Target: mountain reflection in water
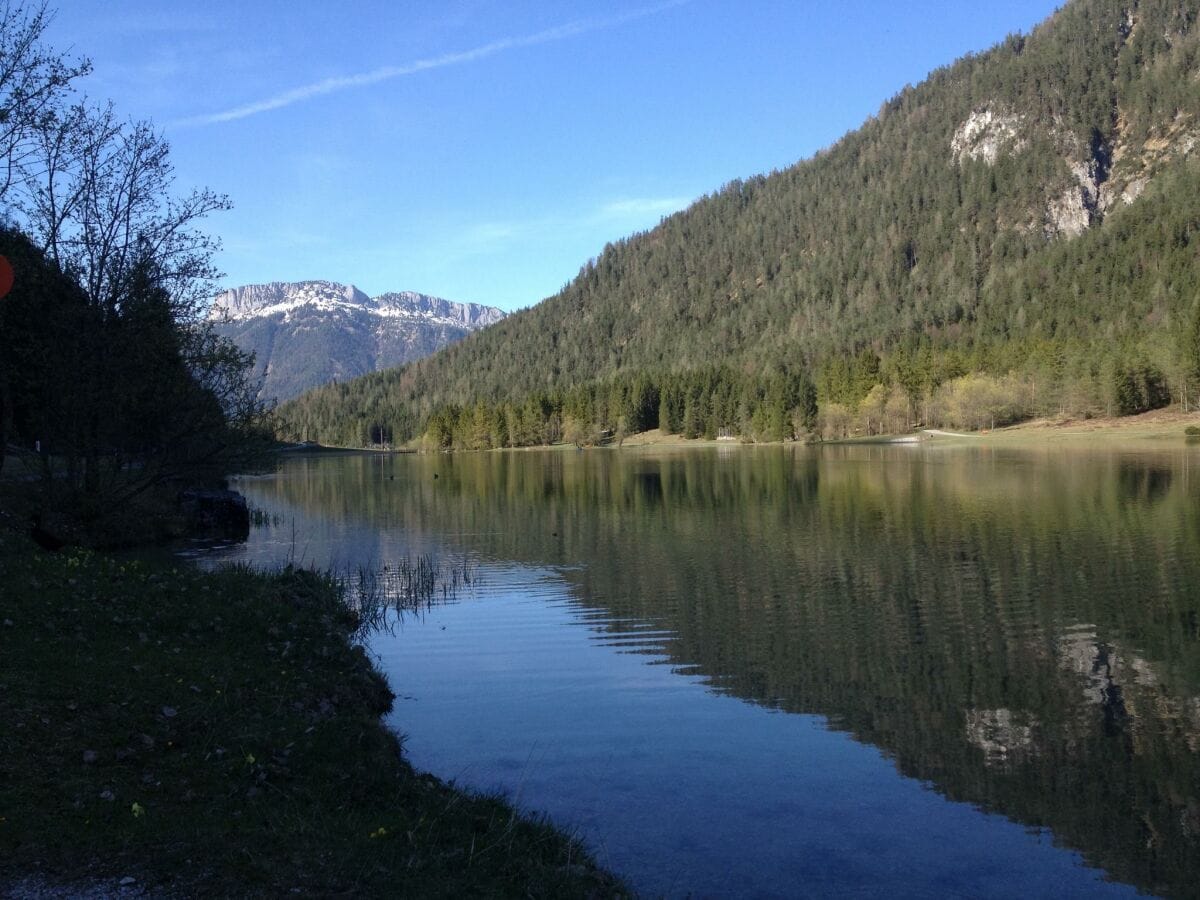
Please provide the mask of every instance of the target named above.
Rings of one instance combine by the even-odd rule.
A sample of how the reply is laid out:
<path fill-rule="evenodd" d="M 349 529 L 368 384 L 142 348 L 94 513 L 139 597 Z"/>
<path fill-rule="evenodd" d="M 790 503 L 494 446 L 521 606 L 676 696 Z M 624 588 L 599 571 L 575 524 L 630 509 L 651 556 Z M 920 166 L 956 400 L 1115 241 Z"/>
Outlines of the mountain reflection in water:
<path fill-rule="evenodd" d="M 701 677 L 708 690 L 786 713 L 814 714 L 892 759 L 897 770 L 944 795 L 1033 828 L 1044 828 L 1110 877 L 1153 892 L 1187 896 L 1200 880 L 1200 454 L 1193 449 L 1148 452 L 1012 451 L 924 447 L 760 448 L 670 451 L 513 452 L 439 456 L 294 458 L 284 462 L 279 477 L 243 480 L 239 486 L 254 504 L 280 517 L 231 554 L 263 562 L 282 558 L 293 523 L 312 562 L 382 563 L 401 554 L 427 552 L 470 556 L 483 573 L 519 565 L 551 573 L 594 642 L 668 664 L 681 677 Z M 786 886 L 767 882 L 746 889 L 787 894 Z M 468 604 L 487 601 L 486 583 Z"/>

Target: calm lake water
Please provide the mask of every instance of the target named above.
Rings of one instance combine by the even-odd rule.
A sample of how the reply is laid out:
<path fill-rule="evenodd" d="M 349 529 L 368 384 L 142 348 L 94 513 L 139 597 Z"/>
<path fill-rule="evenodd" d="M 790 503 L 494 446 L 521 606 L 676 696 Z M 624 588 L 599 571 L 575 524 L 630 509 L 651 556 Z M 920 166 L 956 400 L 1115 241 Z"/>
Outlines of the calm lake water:
<path fill-rule="evenodd" d="M 496 789 L 581 835 L 600 859 L 647 895 L 1092 896 L 1155 893 L 1196 896 L 1200 888 L 1200 449 L 1176 444 L 1143 452 L 1045 450 L 1026 452 L 929 446 L 515 452 L 432 456 L 349 455 L 287 458 L 274 475 L 240 479 L 236 487 L 272 520 L 217 558 L 271 565 L 294 559 L 319 566 L 381 568 L 428 554 L 443 573 L 466 571 L 471 583 L 421 614 L 397 617 L 370 642 L 398 697 L 391 719 L 414 765 L 471 788 Z"/>

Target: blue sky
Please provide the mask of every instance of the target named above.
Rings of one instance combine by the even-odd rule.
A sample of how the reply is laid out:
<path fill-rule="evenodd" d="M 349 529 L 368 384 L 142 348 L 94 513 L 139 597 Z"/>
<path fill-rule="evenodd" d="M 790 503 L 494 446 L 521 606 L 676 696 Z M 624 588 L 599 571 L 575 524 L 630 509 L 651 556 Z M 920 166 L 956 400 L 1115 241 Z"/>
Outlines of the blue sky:
<path fill-rule="evenodd" d="M 896 91 L 969 51 L 982 51 L 1013 31 L 1028 31 L 1058 5 L 1048 0 L 1000 2 L 809 2 L 805 0 L 688 0 L 635 2 L 434 0 L 427 2 L 165 2 L 161 0 L 60 0 L 48 40 L 91 57 L 96 70 L 85 85 L 91 97 L 112 99 L 124 116 L 153 119 L 170 141 L 180 187 L 205 186 L 230 195 L 235 209 L 207 221 L 224 246 L 217 259 L 228 285 L 321 278 L 353 283 L 370 294 L 407 289 L 514 310 L 555 293 L 609 242 L 655 225 L 660 218 L 731 180 L 792 165 L 859 125 Z"/>

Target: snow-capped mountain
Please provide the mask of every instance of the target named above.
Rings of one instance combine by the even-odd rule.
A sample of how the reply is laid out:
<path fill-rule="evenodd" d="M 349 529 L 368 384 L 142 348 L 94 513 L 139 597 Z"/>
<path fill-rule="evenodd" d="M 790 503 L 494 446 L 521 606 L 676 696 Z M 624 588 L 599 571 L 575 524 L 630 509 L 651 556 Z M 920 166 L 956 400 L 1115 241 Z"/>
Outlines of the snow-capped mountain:
<path fill-rule="evenodd" d="M 505 312 L 493 307 L 449 301 L 409 291 L 388 293 L 372 298 L 353 286 L 326 281 L 247 285 L 219 294 L 213 301 L 208 315 L 218 333 L 231 338 L 240 347 L 255 354 L 257 371 L 264 377 L 262 396 L 283 401 L 328 381 L 349 379 L 376 370 L 397 366 L 429 354 L 505 317 Z"/>

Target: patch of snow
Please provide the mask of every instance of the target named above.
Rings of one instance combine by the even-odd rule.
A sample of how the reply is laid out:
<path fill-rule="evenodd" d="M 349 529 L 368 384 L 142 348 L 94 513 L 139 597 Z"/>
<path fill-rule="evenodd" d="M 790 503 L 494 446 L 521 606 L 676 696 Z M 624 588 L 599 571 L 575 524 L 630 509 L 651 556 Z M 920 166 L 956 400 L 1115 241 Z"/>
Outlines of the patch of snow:
<path fill-rule="evenodd" d="M 300 313 L 371 315 L 383 319 L 407 319 L 415 324 L 461 328 L 472 330 L 501 321 L 507 314 L 496 308 L 470 303 L 458 303 L 409 291 L 389 293 L 371 298 L 353 286 L 327 281 L 307 281 L 243 286 L 223 293 L 214 298 L 209 311 L 210 320 L 228 323 L 282 315 L 286 321 Z"/>

